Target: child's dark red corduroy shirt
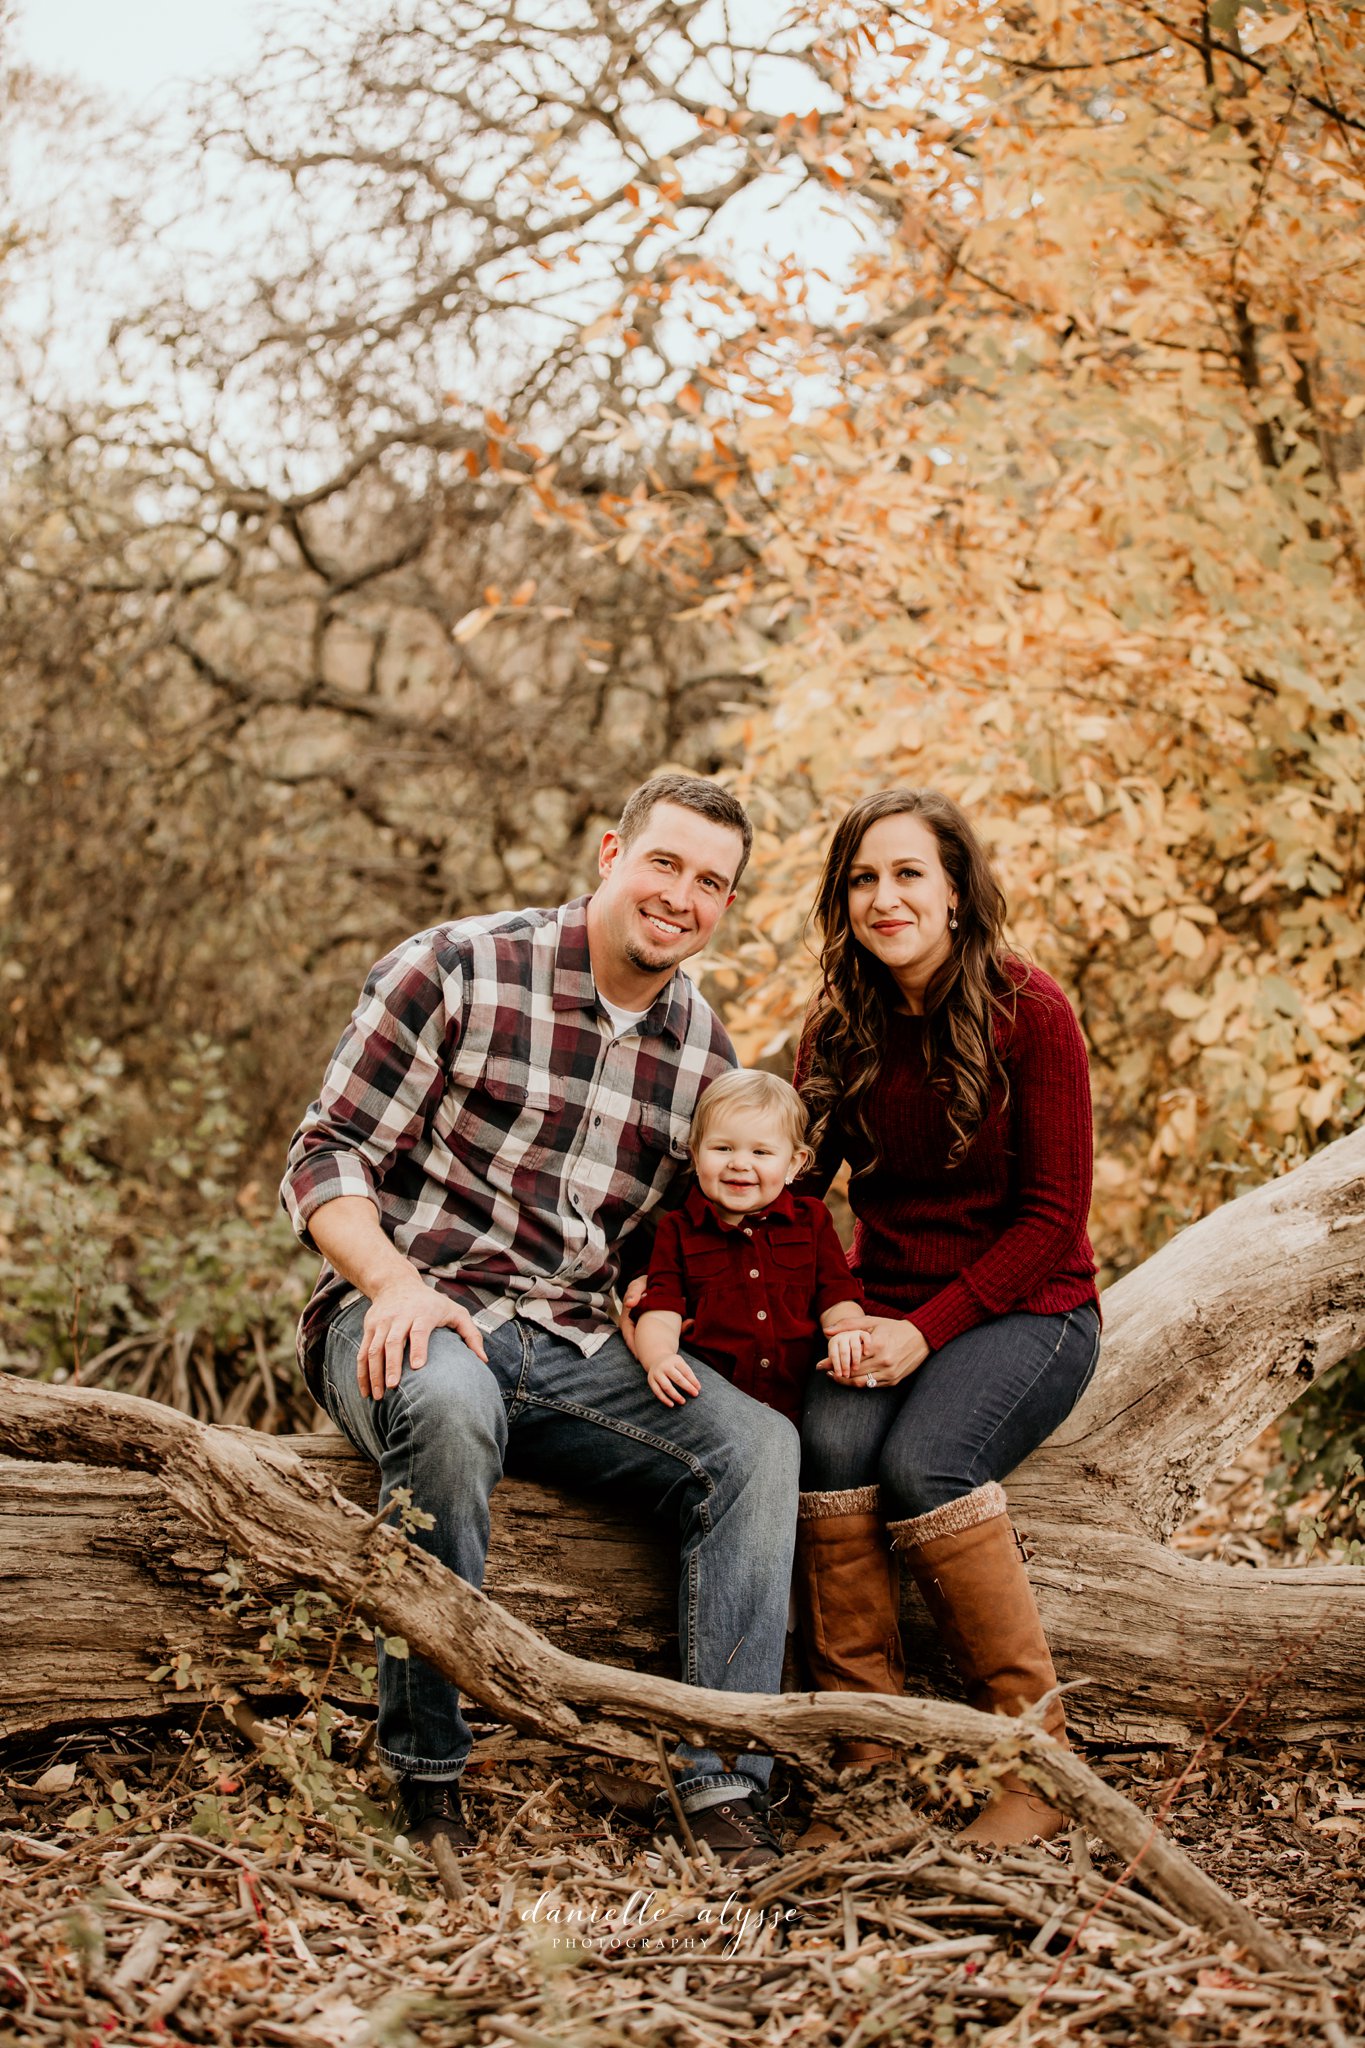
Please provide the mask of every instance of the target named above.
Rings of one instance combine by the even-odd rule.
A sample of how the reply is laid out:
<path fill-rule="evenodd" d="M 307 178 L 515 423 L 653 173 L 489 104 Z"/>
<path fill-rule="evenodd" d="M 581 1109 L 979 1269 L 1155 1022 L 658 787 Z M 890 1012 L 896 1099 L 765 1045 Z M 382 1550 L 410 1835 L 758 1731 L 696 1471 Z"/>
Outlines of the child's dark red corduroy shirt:
<path fill-rule="evenodd" d="M 821 1200 L 785 1191 L 766 1211 L 747 1216 L 739 1227 L 725 1228 L 701 1190 L 694 1185 L 681 1208 L 660 1218 L 648 1270 L 647 1290 L 635 1313 L 666 1310 L 694 1320 L 695 1328 L 681 1339 L 683 1351 L 694 1353 L 740 1389 L 799 1423 L 820 1330 L 818 1317 L 841 1302 L 862 1303 L 861 1289 L 851 1274 L 828 1211 Z"/>

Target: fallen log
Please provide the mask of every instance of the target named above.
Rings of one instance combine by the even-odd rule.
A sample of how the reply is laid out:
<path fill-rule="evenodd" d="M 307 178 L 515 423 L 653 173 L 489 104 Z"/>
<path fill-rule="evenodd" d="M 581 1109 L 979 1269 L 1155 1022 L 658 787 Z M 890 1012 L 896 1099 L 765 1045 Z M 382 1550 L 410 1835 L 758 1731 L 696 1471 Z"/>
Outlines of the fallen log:
<path fill-rule="evenodd" d="M 1365 1572 L 1332 1567 L 1255 1570 L 1198 1563 L 1143 1537 L 1119 1531 L 1030 1522 L 1031 1574 L 1064 1681 L 1085 1681 L 1069 1700 L 1070 1719 L 1082 1737 L 1124 1743 L 1183 1743 L 1217 1725 L 1251 1691 L 1238 1726 L 1292 1742 L 1356 1728 L 1364 1716 Z M 232 1545 L 187 1523 L 154 1477 L 125 1471 L 0 1459 L 0 1739 L 45 1727 L 143 1716 L 204 1697 L 201 1687 L 149 1676 L 187 1650 L 197 1668 L 249 1685 L 242 1657 L 255 1647 L 261 1626 L 235 1623 L 218 1594 Z M 665 1533 L 652 1537 L 627 1506 L 560 1493 L 510 1478 L 497 1490 L 486 1588 L 511 1611 L 573 1654 L 671 1675 L 677 1670 L 673 1553 Z M 335 1435 L 280 1439 L 326 1482 L 370 1510 L 378 1499 L 374 1470 Z M 951 1697 L 959 1690 L 912 1585 L 903 1588 L 903 1626 L 911 1681 Z M 344 1663 L 333 1671 L 328 1688 L 341 1700 L 365 1697 Z M 357 1633 L 350 1649 L 364 1659 L 367 1642 Z M 262 1596 L 288 1593 L 285 1579 Z"/>
<path fill-rule="evenodd" d="M 0 1739 L 46 1727 L 145 1717 L 206 1696 L 198 1683 L 150 1677 L 186 1651 L 197 1669 L 251 1687 L 249 1660 L 262 1633 L 259 1619 L 236 1622 L 220 1596 L 233 1549 L 225 1532 L 208 1533 L 185 1519 L 155 1477 L 142 1472 L 0 1458 Z M 506 1479 L 497 1491 L 486 1585 L 518 1615 L 578 1656 L 628 1662 L 669 1675 L 676 1673 L 676 1551 L 662 1534 L 654 1542 L 629 1505 L 554 1494 L 535 1483 Z M 255 1445 L 287 1445 L 321 1480 L 372 1512 L 377 1502 L 376 1472 L 337 1434 L 273 1439 L 243 1432 Z M 364 1698 L 364 1688 L 343 1662 L 332 1671 L 328 1690 L 340 1700 Z M 262 1583 L 258 1612 L 293 1589 L 288 1577 Z M 369 1636 L 353 1630 L 352 1653 L 369 1662 Z M 255 1682 L 257 1692 L 280 1691 L 279 1679 Z M 331 1652 L 320 1645 L 313 1657 L 320 1668 Z M 0 1377 L 0 1410 L 9 1383 Z"/>
<path fill-rule="evenodd" d="M 1186 1229 L 1105 1292 L 1102 1367 L 1065 1426 L 1010 1479 L 1009 1492 L 1024 1513 L 1057 1524 L 1101 1524 L 1138 1530 L 1162 1542 L 1186 1519 L 1210 1477 L 1225 1467 L 1325 1371 L 1365 1344 L 1365 1127 L 1321 1149 L 1301 1165 L 1222 1206 Z"/>
<path fill-rule="evenodd" d="M 8 1377 L 1 1382 L 5 1441 L 19 1456 L 109 1464 L 157 1474 L 167 1494 L 198 1528 L 227 1538 L 251 1569 L 317 1586 L 448 1674 L 467 1693 L 530 1734 L 646 1764 L 657 1754 L 657 1739 L 714 1743 L 726 1754 L 762 1749 L 798 1763 L 818 1763 L 840 1735 L 884 1739 L 911 1751 L 944 1750 L 985 1760 L 1021 1761 L 1070 1815 L 1116 1850 L 1162 1903 L 1188 1921 L 1237 1944 L 1269 1969 L 1311 1976 L 1301 1958 L 1165 1838 L 1152 1820 L 1031 1721 L 998 1719 L 961 1706 L 921 1699 L 831 1694 L 768 1696 L 719 1693 L 570 1656 L 456 1577 L 385 1522 L 365 1514 L 276 1440 L 200 1424 L 165 1407 L 129 1396 L 43 1387 Z"/>
<path fill-rule="evenodd" d="M 1356 1568 L 1234 1569 L 1190 1560 L 1164 1545 L 1210 1476 L 1323 1371 L 1365 1342 L 1365 1132 L 1356 1133 L 1192 1226 L 1105 1294 L 1105 1342 L 1096 1379 L 1063 1430 L 1008 1481 L 1011 1505 L 1037 1548 L 1031 1572 L 1063 1679 L 1087 1681 L 1069 1702 L 1080 1733 L 1125 1742 L 1180 1742 L 1217 1724 L 1244 1699 L 1239 1726 L 1293 1741 L 1358 1728 L 1365 1717 L 1365 1573 Z M 191 1529 L 148 1477 L 61 1465 L 0 1464 L 0 1735 L 53 1723 L 150 1712 L 180 1695 L 149 1685 L 148 1674 L 180 1648 L 211 1668 L 245 1640 L 221 1612 L 212 1578 L 225 1567 L 229 1544 Z M 516 1613 L 576 1655 L 676 1670 L 672 1544 L 625 1503 L 590 1501 L 509 1478 L 496 1493 L 487 1587 Z M 290 1440 L 307 1462 L 363 1504 L 375 1504 L 375 1474 L 334 1434 Z M 909 1589 L 904 1614 L 911 1678 L 951 1691 L 931 1628 Z M 7 1449 L 4 1394 L 0 1393 L 0 1453 Z"/>

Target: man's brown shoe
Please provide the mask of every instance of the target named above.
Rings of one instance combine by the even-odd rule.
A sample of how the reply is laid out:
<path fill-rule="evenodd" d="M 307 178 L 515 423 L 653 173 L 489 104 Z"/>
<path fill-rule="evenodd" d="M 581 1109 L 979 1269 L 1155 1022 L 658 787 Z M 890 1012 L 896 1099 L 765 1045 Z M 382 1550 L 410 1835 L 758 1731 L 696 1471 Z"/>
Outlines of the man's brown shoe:
<path fill-rule="evenodd" d="M 696 1845 L 706 1845 L 719 1862 L 728 1869 L 749 1870 L 778 1860 L 783 1852 L 766 1815 L 748 1794 L 737 1794 L 731 1799 L 686 1815 Z M 674 1815 L 666 1811 L 657 1833 L 681 1842 L 683 1838 Z"/>
<path fill-rule="evenodd" d="M 403 1831 L 411 1842 L 430 1849 L 438 1836 L 455 1852 L 461 1853 L 473 1847 L 474 1837 L 465 1820 L 458 1781 L 431 1782 L 408 1777 L 400 1779 L 399 1787 L 405 1819 Z"/>

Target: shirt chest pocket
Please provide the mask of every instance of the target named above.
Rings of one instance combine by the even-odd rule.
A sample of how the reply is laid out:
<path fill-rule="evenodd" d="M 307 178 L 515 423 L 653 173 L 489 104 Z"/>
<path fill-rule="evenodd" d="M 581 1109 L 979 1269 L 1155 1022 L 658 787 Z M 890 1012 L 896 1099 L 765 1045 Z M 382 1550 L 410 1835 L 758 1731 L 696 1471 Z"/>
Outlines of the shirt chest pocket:
<path fill-rule="evenodd" d="M 497 1101 L 542 1114 L 563 1109 L 565 1097 L 563 1088 L 548 1071 L 535 1068 L 523 1060 L 490 1054 L 481 1068 L 476 1085 Z"/>
<path fill-rule="evenodd" d="M 688 1249 L 685 1262 L 686 1292 L 697 1313 L 722 1314 L 728 1302 L 733 1303 L 737 1292 L 745 1283 L 738 1278 L 738 1269 L 730 1249 L 724 1245 L 693 1246 Z"/>
<path fill-rule="evenodd" d="M 650 1208 L 689 1160 L 687 1141 L 689 1128 L 687 1121 L 672 1114 L 666 1106 L 644 1103 L 633 1120 L 627 1122 L 622 1131 L 620 1161 L 622 1172 L 636 1183 L 631 1199 L 643 1210 Z"/>
<path fill-rule="evenodd" d="M 668 1159 L 676 1166 L 688 1161 L 688 1121 L 673 1114 L 666 1108 L 648 1102 L 640 1108 L 636 1126 L 641 1144 L 645 1151 Z"/>
<path fill-rule="evenodd" d="M 456 1144 L 486 1154 L 494 1163 L 493 1179 L 503 1181 L 542 1171 L 562 1150 L 560 1123 L 565 1104 L 564 1088 L 549 1072 L 532 1068 L 526 1061 L 491 1054 L 470 1076 L 460 1073 L 458 1062 L 452 1071 L 454 1108 L 451 1135 Z"/>
<path fill-rule="evenodd" d="M 703 1248 L 693 1247 L 686 1253 L 686 1267 L 689 1278 L 695 1278 L 698 1282 L 711 1287 L 721 1284 L 734 1273 L 734 1261 L 725 1246 Z"/>

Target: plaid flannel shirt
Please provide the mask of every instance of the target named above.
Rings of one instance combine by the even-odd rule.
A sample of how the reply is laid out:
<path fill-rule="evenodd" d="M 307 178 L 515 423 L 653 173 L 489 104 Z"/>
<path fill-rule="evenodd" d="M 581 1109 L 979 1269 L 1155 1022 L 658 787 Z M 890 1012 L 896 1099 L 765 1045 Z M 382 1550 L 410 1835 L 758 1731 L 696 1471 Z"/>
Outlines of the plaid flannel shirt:
<path fill-rule="evenodd" d="M 393 1243 L 433 1284 L 468 1307 L 484 1331 L 517 1315 L 562 1335 L 590 1355 L 612 1334 L 609 1299 L 619 1277 L 619 1243 L 658 1202 L 687 1160 L 686 1138 L 696 1101 L 710 1081 L 735 1063 L 729 1035 L 687 979 L 677 971 L 638 1025 L 617 1040 L 598 1001 L 589 956 L 585 897 L 557 909 L 530 909 L 450 922 L 413 937 L 376 964 L 290 1149 L 280 1196 L 297 1234 L 314 1250 L 307 1223 L 316 1209 L 342 1195 L 360 1195 L 373 1202 Z M 299 1327 L 299 1359 L 309 1386 L 318 1394 L 328 1325 L 359 1292 L 325 1263 Z"/>

